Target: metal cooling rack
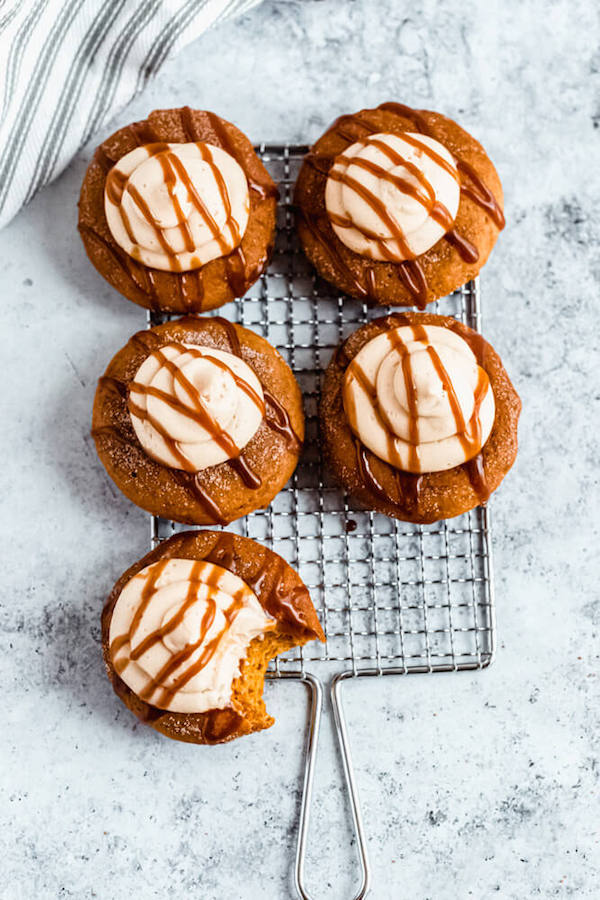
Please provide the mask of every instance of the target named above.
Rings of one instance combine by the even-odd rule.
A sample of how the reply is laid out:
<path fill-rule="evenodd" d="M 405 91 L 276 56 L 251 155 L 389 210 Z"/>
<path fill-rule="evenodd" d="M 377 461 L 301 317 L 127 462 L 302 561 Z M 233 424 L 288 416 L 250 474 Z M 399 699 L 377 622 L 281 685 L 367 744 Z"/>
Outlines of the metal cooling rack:
<path fill-rule="evenodd" d="M 292 479 L 266 510 L 258 510 L 227 528 L 275 549 L 296 568 L 308 587 L 326 633 L 326 644 L 314 642 L 278 658 L 268 676 L 277 679 L 292 678 L 302 681 L 310 691 L 310 712 L 305 751 L 304 783 L 295 871 L 295 885 L 299 898 L 312 900 L 305 886 L 304 864 L 323 696 L 323 677 L 330 678 L 331 699 L 357 841 L 361 880 L 354 900 L 364 899 L 370 888 L 371 874 L 342 701 L 342 684 L 349 678 L 430 673 L 482 669 L 491 664 L 496 646 L 489 509 L 481 507 L 454 519 L 425 526 L 404 523 L 355 507 L 351 499 L 335 487 L 321 459 L 317 414 L 321 377 L 337 344 L 357 327 L 389 310 L 370 310 L 362 303 L 337 294 L 314 274 L 295 237 L 292 189 L 307 146 L 261 144 L 256 150 L 280 188 L 275 252 L 271 264 L 247 296 L 216 311 L 263 336 L 280 351 L 293 370 L 304 394 L 306 435 L 304 455 Z M 477 280 L 427 309 L 454 316 L 479 331 L 482 325 Z M 186 527 L 152 517 L 151 546 Z M 166 319 L 148 314 L 149 326 Z"/>

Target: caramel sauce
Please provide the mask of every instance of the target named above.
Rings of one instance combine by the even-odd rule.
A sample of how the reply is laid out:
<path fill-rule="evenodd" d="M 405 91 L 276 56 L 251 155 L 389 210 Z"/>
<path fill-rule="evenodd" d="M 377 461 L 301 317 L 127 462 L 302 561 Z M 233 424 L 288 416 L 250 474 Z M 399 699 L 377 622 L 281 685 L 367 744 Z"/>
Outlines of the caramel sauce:
<path fill-rule="evenodd" d="M 201 621 L 200 635 L 197 641 L 191 642 L 170 658 L 140 694 L 141 699 L 149 702 L 156 690 L 182 665 L 187 662 L 196 651 L 201 647 L 214 620 L 216 612 L 216 602 L 213 598 L 209 598 L 207 609 Z M 179 689 L 205 666 L 209 662 L 226 630 L 226 625 L 207 645 L 198 661 L 183 672 L 170 688 L 162 687 L 161 706 L 168 705 Z"/>
<path fill-rule="evenodd" d="M 240 358 L 243 358 L 241 349 L 241 345 L 238 337 L 236 329 L 234 324 L 225 318 L 217 315 L 217 316 L 212 317 L 211 321 L 219 324 L 224 331 L 232 353 Z"/>
<path fill-rule="evenodd" d="M 383 486 L 375 476 L 370 466 L 367 448 L 356 438 L 355 444 L 358 467 L 361 477 L 369 490 L 377 497 L 385 503 L 394 502 Z"/>
<path fill-rule="evenodd" d="M 389 334 L 391 346 L 400 355 L 408 406 L 409 422 L 409 439 L 408 443 L 409 453 L 409 470 L 419 471 L 419 460 L 417 448 L 419 443 L 418 416 L 416 392 L 413 379 L 412 366 L 409 352 L 404 342 L 393 329 Z"/>
<path fill-rule="evenodd" d="M 228 461 L 230 466 L 240 477 L 243 482 L 248 488 L 256 490 L 262 486 L 263 482 L 261 478 L 250 466 L 244 455 L 240 454 L 239 456 Z"/>
<path fill-rule="evenodd" d="M 404 261 L 397 266 L 402 280 L 409 292 L 412 296 L 416 306 L 421 310 L 426 308 L 429 292 L 428 284 L 423 267 L 418 259 Z"/>
<path fill-rule="evenodd" d="M 278 557 L 272 560 L 267 556 L 255 574 L 245 579 L 247 583 L 257 596 L 261 604 L 268 614 L 279 621 L 283 630 L 287 629 L 292 632 L 304 635 L 308 632 L 314 636 L 314 631 L 307 623 L 298 606 L 299 602 L 305 599 L 310 603 L 310 596 L 307 589 L 304 585 L 298 585 L 290 590 L 285 587 L 287 564 L 284 560 Z"/>
<path fill-rule="evenodd" d="M 131 644 L 134 639 L 144 613 L 157 589 L 157 583 L 167 564 L 168 560 L 165 558 L 160 560 L 156 563 L 152 572 L 147 578 L 141 593 L 140 603 L 132 619 L 130 627 L 125 639 Z M 124 640 L 122 638 L 116 640 Z"/>
<path fill-rule="evenodd" d="M 129 127 L 129 131 L 134 141 L 139 146 L 156 142 L 157 138 L 156 134 L 148 121 L 140 121 L 131 124 Z"/>
<path fill-rule="evenodd" d="M 127 399 L 127 384 L 121 380 L 111 376 L 100 376 L 99 382 L 99 386 L 107 390 L 108 392 L 116 394 L 119 399 Z"/>
<path fill-rule="evenodd" d="M 461 190 L 476 203 L 485 210 L 496 226 L 501 230 L 505 227 L 505 219 L 503 211 L 496 200 L 494 196 L 481 179 L 473 166 L 468 163 L 464 160 L 457 160 L 458 171 L 464 176 L 461 185 Z"/>
<path fill-rule="evenodd" d="M 414 255 L 406 242 L 404 234 L 393 217 L 388 212 L 385 204 L 374 194 L 357 180 L 345 172 L 333 167 L 329 174 L 329 178 L 339 182 L 350 188 L 361 197 L 364 202 L 370 207 L 389 229 L 401 252 L 405 258 L 412 259 Z M 389 251 L 384 240 L 378 240 L 378 246 L 383 254 L 392 261 L 396 259 L 395 255 Z M 352 227 L 362 230 L 352 223 Z"/>
<path fill-rule="evenodd" d="M 131 660 L 137 660 L 148 650 L 170 633 L 176 629 L 183 622 L 186 613 L 196 600 L 196 595 L 197 589 L 200 583 L 199 574 L 201 562 L 195 561 L 191 570 L 187 594 L 184 602 L 177 612 L 163 625 L 151 633 L 135 647 L 131 646 L 129 655 Z"/>
<path fill-rule="evenodd" d="M 464 443 L 466 436 L 466 424 L 462 412 L 454 387 L 438 354 L 434 347 L 427 345 L 426 350 L 432 362 L 437 375 L 442 383 L 443 388 L 448 398 L 449 403 L 456 425 L 458 435 L 466 452 L 469 445 Z"/>
<path fill-rule="evenodd" d="M 321 154 L 311 150 L 304 156 L 304 162 L 309 164 L 318 172 L 322 175 L 327 176 L 333 162 L 333 157 Z"/>
<path fill-rule="evenodd" d="M 179 228 L 182 235 L 187 252 L 194 252 L 195 246 L 194 240 L 187 220 L 175 191 L 177 180 L 171 154 L 163 154 L 158 157 L 163 172 L 163 176 L 171 202 L 175 211 Z"/>
<path fill-rule="evenodd" d="M 374 474 L 370 465 L 367 448 L 361 443 L 359 439 L 355 438 L 355 444 L 359 474 L 367 487 L 373 494 L 386 504 L 390 504 L 400 509 L 409 512 L 416 510 L 418 506 L 423 476 L 393 469 L 393 473 L 398 492 L 398 500 L 392 498 Z"/>
<path fill-rule="evenodd" d="M 479 258 L 479 252 L 475 245 L 468 240 L 465 236 L 460 234 L 456 229 L 450 229 L 444 236 L 444 240 L 456 248 L 464 261 L 473 264 L 477 262 Z"/>
<path fill-rule="evenodd" d="M 396 471 L 396 480 L 403 505 L 409 513 L 417 511 L 420 498 L 420 493 L 424 476 L 406 472 Z"/>
<path fill-rule="evenodd" d="M 341 155 L 334 160 L 334 166 L 329 172 L 329 178 L 338 181 L 354 190 L 365 201 L 388 228 L 397 244 L 399 253 L 407 260 L 414 259 L 415 255 L 407 244 L 403 231 L 388 211 L 383 201 L 347 173 L 349 166 L 356 166 L 393 185 L 404 194 L 411 196 L 423 206 L 431 217 L 446 231 L 452 229 L 453 219 L 446 207 L 436 200 L 433 187 L 418 167 L 383 142 L 369 137 L 362 146 L 370 144 L 378 148 L 397 166 L 402 165 L 417 179 L 417 186 L 403 178 L 388 171 L 378 164 L 366 159 Z M 397 255 L 389 251 L 386 241 L 367 229 L 360 228 L 351 220 L 329 213 L 330 220 L 342 227 L 354 228 L 371 240 L 375 240 L 381 253 L 390 261 L 397 262 Z M 457 173 L 437 154 L 432 151 L 432 156 L 446 164 L 455 179 Z M 406 142 L 425 148 L 418 142 L 404 136 Z"/>
<path fill-rule="evenodd" d="M 208 561 L 220 566 L 237 574 L 237 564 L 236 566 L 237 556 L 235 546 L 235 537 L 232 533 L 226 532 L 222 532 L 218 537 L 210 551 L 205 558 Z"/>
<path fill-rule="evenodd" d="M 196 268 L 188 272 L 182 272 L 177 282 L 179 293 L 184 309 L 189 312 L 196 311 L 201 312 L 203 308 L 204 292 L 204 285 L 203 272 L 202 268 Z"/>
<path fill-rule="evenodd" d="M 235 296 L 239 297 L 243 296 L 247 289 L 249 280 L 246 265 L 246 259 L 241 245 L 225 258 L 225 275 L 230 288 Z"/>
<path fill-rule="evenodd" d="M 170 469 L 173 478 L 198 502 L 202 505 L 216 524 L 223 526 L 229 524 L 229 520 L 225 516 L 220 507 L 215 499 L 200 482 L 200 472 L 183 471 L 176 469 Z"/>
<path fill-rule="evenodd" d="M 107 153 L 103 145 L 99 145 L 94 154 L 94 160 L 100 167 L 105 175 L 109 172 L 116 162 Z"/>
<path fill-rule="evenodd" d="M 491 489 L 487 480 L 484 463 L 483 453 L 481 452 L 464 464 L 469 480 L 481 504 L 485 504 L 488 501 L 491 494 Z"/>
<path fill-rule="evenodd" d="M 288 412 L 271 392 L 262 385 L 265 404 L 265 421 L 268 426 L 286 439 L 290 445 L 300 447 L 303 443 L 293 428 Z M 240 358 L 243 358 L 239 339 L 234 325 L 228 320 L 219 316 L 214 316 L 211 321 L 219 323 L 225 332 L 232 353 Z"/>
<path fill-rule="evenodd" d="M 293 428 L 290 417 L 287 411 L 274 395 L 263 386 L 263 391 L 266 405 L 265 408 L 265 421 L 270 428 L 285 438 L 289 445 L 301 448 L 303 443 Z"/>
<path fill-rule="evenodd" d="M 151 226 L 158 241 L 163 251 L 169 262 L 171 270 L 180 271 L 180 264 L 172 247 L 164 235 L 164 231 L 156 222 L 148 204 L 133 184 L 128 184 L 128 192 L 131 197 L 147 222 Z M 129 238 L 133 244 L 137 244 L 136 240 L 124 210 L 120 207 L 120 213 Z"/>
<path fill-rule="evenodd" d="M 205 113 L 216 139 L 216 145 L 231 155 L 244 171 L 250 190 L 258 194 L 261 199 L 278 196 L 278 191 L 275 185 L 270 181 L 260 181 L 251 175 L 243 155 L 239 152 L 238 148 L 231 138 L 228 132 L 219 119 L 215 114 L 207 111 Z M 188 118 L 191 118 L 191 111 L 188 111 Z"/>
<path fill-rule="evenodd" d="M 161 340 L 159 336 L 152 331 L 148 330 L 144 330 L 135 333 L 130 339 L 129 344 L 133 345 L 136 351 L 142 353 L 146 356 L 162 345 L 161 344 Z"/>

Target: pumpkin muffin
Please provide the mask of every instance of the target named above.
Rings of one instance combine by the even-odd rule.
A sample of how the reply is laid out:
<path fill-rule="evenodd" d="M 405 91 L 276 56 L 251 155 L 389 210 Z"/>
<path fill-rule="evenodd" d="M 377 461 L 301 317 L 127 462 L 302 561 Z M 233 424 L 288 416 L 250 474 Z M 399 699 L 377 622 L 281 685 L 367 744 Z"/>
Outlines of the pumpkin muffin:
<path fill-rule="evenodd" d="M 339 117 L 306 155 L 295 188 L 298 233 L 305 252 L 321 276 L 341 291 L 373 305 L 425 306 L 474 278 L 486 261 L 504 224 L 502 187 L 498 175 L 482 146 L 455 122 L 435 112 L 414 109 L 390 101 L 378 107 Z"/>
<path fill-rule="evenodd" d="M 263 338 L 220 317 L 187 317 L 174 320 L 134 335 L 112 360 L 98 384 L 92 418 L 92 434 L 101 460 L 113 480 L 128 498 L 154 515 L 190 524 L 223 525 L 269 503 L 291 476 L 297 464 L 305 435 L 301 393 L 293 374 L 279 353 Z"/>
<path fill-rule="evenodd" d="M 79 231 L 91 262 L 113 287 L 133 302 L 157 312 L 183 313 L 207 311 L 245 294 L 266 267 L 273 249 L 277 194 L 276 186 L 253 150 L 250 140 L 237 128 L 214 113 L 187 108 L 153 111 L 146 120 L 119 129 L 99 146 L 86 172 L 79 201 Z"/>
<path fill-rule="evenodd" d="M 338 347 L 325 374 L 320 411 L 324 448 L 333 472 L 343 487 L 366 508 L 405 521 L 425 524 L 459 515 L 488 500 L 515 461 L 517 450 L 517 424 L 522 405 L 497 354 L 481 335 L 451 317 L 406 312 L 375 319 L 359 328 Z"/>
<path fill-rule="evenodd" d="M 107 673 L 117 695 L 138 718 L 170 738 L 198 744 L 221 743 L 271 726 L 274 720 L 267 714 L 262 696 L 266 669 L 272 657 L 314 639 L 325 639 L 309 593 L 297 573 L 278 555 L 253 540 L 224 532 L 198 531 L 177 534 L 165 541 L 126 571 L 115 585 L 102 612 L 102 646 Z"/>

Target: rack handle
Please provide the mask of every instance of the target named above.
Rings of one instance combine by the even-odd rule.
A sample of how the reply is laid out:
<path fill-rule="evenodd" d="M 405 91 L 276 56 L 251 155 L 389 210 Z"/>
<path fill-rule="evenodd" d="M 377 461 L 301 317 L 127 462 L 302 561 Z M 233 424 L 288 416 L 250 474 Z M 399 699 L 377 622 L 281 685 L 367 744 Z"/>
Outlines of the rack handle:
<path fill-rule="evenodd" d="M 309 719 L 304 752 L 304 770 L 302 799 L 299 817 L 298 836 L 294 876 L 294 883 L 298 897 L 302 900 L 313 900 L 305 885 L 305 861 L 312 806 L 312 797 L 324 691 L 321 680 L 309 672 L 299 673 L 280 673 L 272 679 L 287 678 L 301 681 L 310 691 Z M 340 673 L 333 678 L 330 689 L 335 728 L 342 760 L 346 787 L 350 801 L 355 836 L 357 841 L 359 866 L 361 871 L 361 885 L 352 900 L 364 900 L 370 890 L 371 876 L 366 837 L 359 799 L 357 784 L 353 769 L 347 728 L 342 701 L 342 682 L 355 674 L 351 671 Z"/>

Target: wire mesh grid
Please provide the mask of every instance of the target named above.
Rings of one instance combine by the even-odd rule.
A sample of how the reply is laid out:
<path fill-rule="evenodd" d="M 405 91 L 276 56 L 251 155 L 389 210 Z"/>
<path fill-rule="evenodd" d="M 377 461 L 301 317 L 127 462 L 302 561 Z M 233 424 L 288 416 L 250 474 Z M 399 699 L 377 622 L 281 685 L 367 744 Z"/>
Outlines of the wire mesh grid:
<path fill-rule="evenodd" d="M 245 297 L 218 310 L 219 314 L 261 334 L 280 351 L 294 372 L 304 395 L 306 422 L 305 450 L 294 476 L 266 510 L 258 510 L 230 525 L 227 529 L 267 544 L 296 568 L 311 593 L 327 637 L 325 645 L 315 642 L 277 658 L 271 674 L 304 673 L 306 662 L 314 669 L 325 663 L 357 673 L 375 668 L 376 674 L 482 668 L 490 663 L 494 652 L 494 619 L 489 510 L 480 508 L 451 520 L 420 527 L 361 509 L 335 485 L 320 452 L 318 420 L 319 393 L 323 373 L 337 344 L 366 321 L 389 312 L 385 309 L 369 310 L 363 303 L 338 294 L 315 275 L 296 239 L 292 201 L 293 185 L 307 146 L 263 145 L 255 148 L 280 188 L 275 251 L 268 269 Z M 475 329 L 480 327 L 478 284 L 470 281 L 461 290 L 427 309 L 456 317 Z M 152 519 L 151 533 L 153 545 L 185 527 L 160 519 Z M 149 315 L 149 325 L 165 320 Z"/>

